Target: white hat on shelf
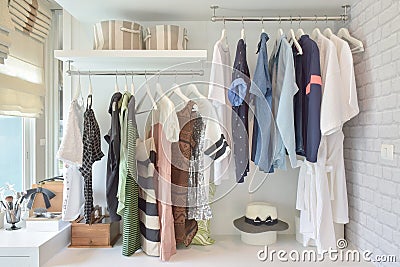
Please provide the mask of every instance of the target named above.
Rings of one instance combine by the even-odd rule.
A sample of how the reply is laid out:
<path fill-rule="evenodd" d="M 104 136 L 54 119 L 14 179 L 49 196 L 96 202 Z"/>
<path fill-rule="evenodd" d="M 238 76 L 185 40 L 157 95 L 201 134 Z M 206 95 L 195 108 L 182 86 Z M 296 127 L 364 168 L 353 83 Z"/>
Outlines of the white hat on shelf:
<path fill-rule="evenodd" d="M 267 245 L 275 243 L 277 239 L 277 231 L 283 231 L 288 229 L 288 224 L 283 221 L 278 219 L 276 207 L 268 203 L 264 202 L 252 202 L 247 205 L 245 215 L 233 221 L 234 226 L 241 232 L 241 240 L 245 243 L 252 245 Z"/>

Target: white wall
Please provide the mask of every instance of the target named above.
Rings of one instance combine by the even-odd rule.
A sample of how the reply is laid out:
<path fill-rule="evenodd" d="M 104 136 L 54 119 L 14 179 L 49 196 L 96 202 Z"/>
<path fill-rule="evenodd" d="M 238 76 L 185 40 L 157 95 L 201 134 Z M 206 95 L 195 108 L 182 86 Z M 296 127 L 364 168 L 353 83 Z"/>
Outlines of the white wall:
<path fill-rule="evenodd" d="M 278 171 L 269 177 L 260 189 L 254 195 L 249 195 L 248 190 L 249 179 L 243 184 L 238 185 L 228 194 L 213 204 L 213 210 L 212 229 L 214 234 L 238 234 L 232 223 L 234 219 L 243 215 L 248 201 L 267 201 L 275 204 L 278 208 L 279 217 L 289 223 L 290 227 L 287 233 L 294 233 L 295 198 L 296 194 L 298 170 L 294 170 L 289 167 L 287 171 Z M 166 22 L 166 24 L 179 24 L 185 26 L 188 30 L 189 40 L 188 49 L 208 49 L 208 60 L 211 60 L 213 46 L 216 40 L 220 38 L 222 23 L 215 23 L 207 21 L 182 21 L 178 22 Z M 102 137 L 106 134 L 110 126 L 110 116 L 107 112 L 110 99 L 114 89 L 114 77 L 93 77 L 94 105 L 94 110 L 100 126 Z M 92 49 L 93 45 L 92 40 L 92 23 L 80 23 L 74 19 L 70 20 L 66 15 L 64 19 L 64 49 L 70 48 L 75 49 Z M 247 54 L 251 75 L 253 74 L 256 61 L 256 51 L 261 31 L 261 23 L 245 23 L 246 37 L 248 47 Z M 95 163 L 93 174 L 95 203 L 105 206 L 105 193 L 106 155 L 102 161 Z M 237 42 L 240 36 L 241 23 L 227 23 L 226 27 L 233 60 Z M 271 52 L 279 24 L 265 22 L 265 29 L 271 38 L 268 44 L 269 53 Z M 250 177 L 255 173 L 255 186 L 259 183 L 266 175 L 255 170 L 255 166 L 252 163 Z M 217 188 L 218 196 L 232 188 L 234 178 Z M 65 92 L 64 101 L 64 114 L 67 114 L 71 92 Z M 310 32 L 315 26 L 314 22 L 306 22 L 301 25 L 306 32 Z M 84 89 L 83 95 L 87 96 L 87 87 L 88 81 L 86 77 L 81 79 Z M 138 116 L 139 131 L 142 126 L 146 116 Z M 283 23 L 279 25 L 287 32 L 290 27 L 290 23 Z M 107 155 L 107 145 L 103 138 L 102 145 L 102 151 Z M 147 26 L 164 22 L 141 22 L 141 24 Z M 323 28 L 327 26 L 333 26 L 330 22 L 328 25 L 324 22 L 317 25 Z M 136 84 L 141 84 L 143 78 L 135 78 Z M 120 77 L 120 88 L 123 88 L 124 78 Z M 191 79 L 178 77 L 178 81 L 187 81 Z M 65 89 L 67 91 L 69 78 L 66 78 Z M 298 23 L 291 25 L 297 30 Z M 141 98 L 142 92 L 138 92 L 137 97 Z M 161 81 L 166 80 L 162 76 Z M 66 36 L 70 32 L 70 37 Z M 164 86 L 169 85 L 170 81 Z"/>
<path fill-rule="evenodd" d="M 383 1 L 363 0 L 354 4 L 351 11 L 352 21 L 348 24 L 353 35 L 364 42 L 365 52 L 354 57 L 360 113 L 356 118 L 347 123 L 344 129 L 346 138 L 344 143 L 346 172 L 348 184 L 350 222 L 346 227 L 346 235 L 347 239 L 361 249 L 371 250 L 376 255 L 382 254 L 396 255 L 399 262 L 400 248 L 400 174 L 399 170 L 400 164 L 400 107 L 399 103 L 400 95 L 399 85 L 400 81 L 400 59 L 399 54 L 400 44 L 400 19 L 399 15 L 400 5 L 398 1 L 387 0 Z M 383 160 L 380 156 L 381 144 L 393 144 L 395 149 L 393 161 Z M 394 266 L 394 263 L 387 263 L 376 266 Z"/>

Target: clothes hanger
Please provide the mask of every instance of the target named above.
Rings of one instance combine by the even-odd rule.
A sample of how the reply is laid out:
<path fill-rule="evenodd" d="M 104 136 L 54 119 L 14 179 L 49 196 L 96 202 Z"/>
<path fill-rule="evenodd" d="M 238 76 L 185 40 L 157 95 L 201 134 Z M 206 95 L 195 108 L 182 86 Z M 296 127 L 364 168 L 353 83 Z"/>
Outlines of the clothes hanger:
<path fill-rule="evenodd" d="M 291 45 L 294 44 L 296 48 L 297 52 L 297 55 L 302 55 L 303 53 L 302 47 L 301 46 L 296 38 L 295 33 L 293 29 L 290 29 L 288 34 L 289 38 L 289 42 Z"/>
<path fill-rule="evenodd" d="M 81 89 L 81 80 L 80 71 L 78 71 L 78 82 L 76 90 L 74 96 L 73 95 L 73 100 L 78 100 L 79 96 L 82 96 Z"/>
<path fill-rule="evenodd" d="M 146 100 L 146 95 L 149 97 L 152 104 L 152 108 L 153 110 L 157 110 L 157 105 L 153 97 L 152 97 L 150 88 L 148 84 L 147 75 L 145 70 L 145 87 L 146 93 L 141 99 L 138 104 L 136 110 L 139 111 L 144 102 L 145 98 Z M 136 112 L 139 114 L 144 112 Z M 146 112 L 148 111 L 144 111 Z"/>
<path fill-rule="evenodd" d="M 159 95 L 159 99 L 163 98 L 161 97 L 166 97 L 166 96 L 163 90 L 159 80 L 160 78 L 160 71 L 158 74 L 156 86 L 156 95 L 157 93 Z"/>
<path fill-rule="evenodd" d="M 135 93 L 134 80 L 133 73 L 131 73 L 131 93 L 134 97 Z"/>
<path fill-rule="evenodd" d="M 199 91 L 197 86 L 193 83 L 192 83 L 188 85 L 190 90 L 189 91 L 189 95 L 193 93 L 194 94 L 200 99 L 206 99 L 206 98 L 203 94 L 202 95 Z"/>
<path fill-rule="evenodd" d="M 302 55 L 303 53 L 303 52 L 302 48 L 297 39 L 295 33 L 293 29 L 293 27 L 291 27 L 290 31 L 289 29 L 288 38 L 289 36 L 288 40 L 290 44 L 291 45 L 295 45 L 297 51 L 297 55 Z M 291 15 L 290 19 L 291 25 L 293 24 L 292 17 Z"/>
<path fill-rule="evenodd" d="M 311 34 L 311 38 L 314 40 L 318 38 L 318 37 L 322 35 L 322 34 L 319 28 L 318 27 L 314 28 L 314 29 Z M 315 24 L 317 24 L 317 17 L 315 14 Z"/>
<path fill-rule="evenodd" d="M 324 36 L 327 36 L 325 37 L 330 38 L 333 34 L 332 30 L 328 27 L 323 31 Z M 326 25 L 328 22 L 328 18 L 326 15 Z"/>
<path fill-rule="evenodd" d="M 127 72 L 125 69 L 125 85 L 124 90 L 126 94 L 128 91 L 128 85 L 127 76 Z"/>
<path fill-rule="evenodd" d="M 241 36 L 241 40 L 242 38 L 245 42 L 245 36 L 246 38 L 245 34 L 244 21 L 243 16 L 242 19 L 242 23 Z"/>
<path fill-rule="evenodd" d="M 189 95 L 193 94 L 192 93 L 196 95 L 199 99 L 206 99 L 206 98 L 203 94 L 202 95 L 199 91 L 196 85 L 193 82 L 189 84 Z M 192 76 L 192 82 L 193 80 L 193 74 Z"/>
<path fill-rule="evenodd" d="M 299 18 L 299 27 L 296 33 L 296 39 L 300 39 L 301 36 L 305 35 L 305 33 L 301 27 L 300 26 L 301 26 L 302 18 L 300 15 Z"/>
<path fill-rule="evenodd" d="M 277 31 L 277 35 L 276 42 L 278 42 L 281 38 L 283 34 L 284 36 L 284 32 L 282 28 L 279 28 Z M 279 17 L 279 26 L 281 23 L 281 17 Z"/>
<path fill-rule="evenodd" d="M 89 70 L 89 77 L 88 75 L 89 79 L 89 90 L 88 88 L 89 95 L 92 95 L 93 93 L 92 83 L 91 78 L 91 74 Z"/>
<path fill-rule="evenodd" d="M 176 73 L 175 76 L 175 80 L 172 86 L 172 87 L 167 94 L 167 96 L 172 96 L 170 95 L 175 94 L 180 98 L 186 103 L 190 101 L 190 97 L 189 99 L 186 95 L 184 95 L 176 81 L 177 75 Z"/>
<path fill-rule="evenodd" d="M 224 42 L 224 44 L 227 48 L 228 46 L 228 42 L 226 30 L 225 23 L 225 19 L 223 19 L 223 28 L 221 33 L 221 37 L 219 41 L 222 42 Z"/>
<path fill-rule="evenodd" d="M 185 96 L 181 90 L 180 86 L 178 84 L 174 83 L 172 87 L 169 95 L 175 94 L 180 98 L 186 103 L 190 101 L 192 99 L 188 98 L 186 95 Z"/>
<path fill-rule="evenodd" d="M 329 28 L 326 28 L 323 32 L 324 36 L 327 36 L 325 37 L 330 38 L 333 34 L 332 30 L 328 27 Z"/>
<path fill-rule="evenodd" d="M 118 73 L 116 69 L 115 80 L 115 92 L 119 92 L 118 81 L 118 75 L 117 77 Z"/>
<path fill-rule="evenodd" d="M 348 29 L 344 28 L 342 28 L 338 31 L 337 36 L 340 38 L 345 40 L 354 46 L 355 47 L 350 50 L 354 53 L 364 52 L 364 47 L 362 42 L 359 40 L 351 36 Z"/>
<path fill-rule="evenodd" d="M 262 31 L 262 33 L 265 33 L 264 22 L 264 21 L 263 17 L 261 17 Z"/>
<path fill-rule="evenodd" d="M 88 96 L 88 106 L 91 106 L 92 104 L 92 97 L 93 91 L 91 79 L 91 74 L 89 70 L 89 81 Z"/>

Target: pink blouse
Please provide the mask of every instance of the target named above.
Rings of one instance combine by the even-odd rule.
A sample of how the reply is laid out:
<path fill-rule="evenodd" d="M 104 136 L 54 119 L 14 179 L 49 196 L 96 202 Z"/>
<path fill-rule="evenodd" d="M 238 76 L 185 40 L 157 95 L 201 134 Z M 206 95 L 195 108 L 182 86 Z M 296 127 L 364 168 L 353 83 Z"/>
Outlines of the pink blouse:
<path fill-rule="evenodd" d="M 154 136 L 157 154 L 156 169 L 155 177 L 158 182 L 158 187 L 156 190 L 157 200 L 160 222 L 160 237 L 161 241 L 160 250 L 160 257 L 162 261 L 169 261 L 172 255 L 176 254 L 176 245 L 173 214 L 172 210 L 171 193 L 171 142 L 167 140 L 161 123 L 154 124 Z"/>

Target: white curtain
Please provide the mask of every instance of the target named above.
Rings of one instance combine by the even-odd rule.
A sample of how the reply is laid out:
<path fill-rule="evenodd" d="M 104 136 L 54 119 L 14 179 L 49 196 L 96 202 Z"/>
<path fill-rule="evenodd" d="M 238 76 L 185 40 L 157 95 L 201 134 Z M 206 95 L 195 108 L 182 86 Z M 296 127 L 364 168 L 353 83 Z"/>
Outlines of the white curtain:
<path fill-rule="evenodd" d="M 32 83 L 18 78 L 2 74 L 0 74 L 0 114 L 3 115 L 17 116 L 28 117 L 39 117 L 43 112 L 43 99 L 42 99 L 45 95 L 44 85 Z"/>
<path fill-rule="evenodd" d="M 0 115 L 6 115 L 28 117 L 39 117 L 44 111 L 44 99 L 45 95 L 44 74 L 44 45 L 25 34 L 15 31 L 10 35 L 12 42 L 10 49 L 10 54 L 3 64 L 0 64 Z"/>

